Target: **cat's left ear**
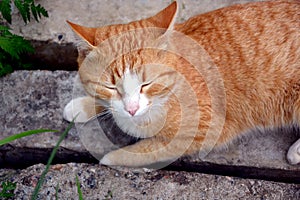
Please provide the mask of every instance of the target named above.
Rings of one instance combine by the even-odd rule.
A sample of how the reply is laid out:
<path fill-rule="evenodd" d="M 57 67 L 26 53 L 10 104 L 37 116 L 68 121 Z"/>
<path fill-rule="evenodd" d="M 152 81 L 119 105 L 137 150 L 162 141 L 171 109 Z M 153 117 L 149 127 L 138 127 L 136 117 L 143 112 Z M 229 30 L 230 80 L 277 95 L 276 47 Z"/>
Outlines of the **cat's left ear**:
<path fill-rule="evenodd" d="M 156 27 L 163 29 L 156 32 L 155 31 L 156 35 L 158 32 L 158 37 L 156 41 L 155 45 L 161 49 L 164 50 L 168 49 L 172 43 L 171 40 L 172 37 L 169 37 L 173 34 L 174 26 L 176 19 L 178 11 L 178 6 L 176 1 L 174 1 L 174 2 L 164 9 L 152 17 L 151 17 L 147 19 L 146 20 Z"/>
<path fill-rule="evenodd" d="M 174 1 L 174 2 L 164 9 L 158 13 L 154 16 L 147 19 L 147 21 L 148 21 L 157 27 L 162 28 L 169 30 L 173 30 L 177 14 L 178 10 L 178 6 L 176 1 Z"/>

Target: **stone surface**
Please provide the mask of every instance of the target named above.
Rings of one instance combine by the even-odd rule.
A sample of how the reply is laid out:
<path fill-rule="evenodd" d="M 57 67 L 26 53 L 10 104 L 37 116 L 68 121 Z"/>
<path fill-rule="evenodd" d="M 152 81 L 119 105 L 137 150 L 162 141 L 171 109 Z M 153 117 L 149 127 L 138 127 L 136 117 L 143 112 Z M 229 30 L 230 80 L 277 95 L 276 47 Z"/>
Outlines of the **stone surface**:
<path fill-rule="evenodd" d="M 49 129 L 62 131 L 67 125 L 61 115 L 64 105 L 71 99 L 73 82 L 72 82 L 76 72 L 68 72 L 58 71 L 54 72 L 46 71 L 19 71 L 0 79 L 1 104 L 0 119 L 2 123 L 0 125 L 2 131 L 1 138 L 24 131 L 35 129 Z M 20 139 L 15 142 L 16 146 L 45 148 L 52 147 L 57 141 L 59 137 L 59 133 L 46 133 L 42 135 L 31 136 L 24 139 Z M 83 150 L 77 137 L 75 137 L 72 130 L 68 137 L 69 143 L 63 143 L 62 146 L 72 149 Z"/>
<path fill-rule="evenodd" d="M 230 200 L 240 199 L 263 200 L 295 200 L 300 198 L 300 186 L 295 184 L 287 184 L 258 180 L 234 178 L 225 176 L 209 175 L 194 173 L 167 171 L 155 171 L 135 170 L 123 168 L 121 169 L 113 169 L 98 165 L 80 164 L 69 163 L 65 165 L 53 165 L 46 176 L 45 181 L 39 193 L 38 199 L 55 199 L 57 184 L 58 186 L 58 199 L 78 199 L 78 194 L 75 180 L 77 175 L 80 183 L 81 189 L 84 199 L 94 200 L 99 199 L 190 199 L 217 200 L 215 199 Z M 2 177 L 6 177 L 6 179 L 17 183 L 17 187 L 15 191 L 15 199 L 29 199 L 38 181 L 41 174 L 46 166 L 39 164 L 23 170 L 13 171 L 4 171 L 0 169 L 0 182 Z"/>

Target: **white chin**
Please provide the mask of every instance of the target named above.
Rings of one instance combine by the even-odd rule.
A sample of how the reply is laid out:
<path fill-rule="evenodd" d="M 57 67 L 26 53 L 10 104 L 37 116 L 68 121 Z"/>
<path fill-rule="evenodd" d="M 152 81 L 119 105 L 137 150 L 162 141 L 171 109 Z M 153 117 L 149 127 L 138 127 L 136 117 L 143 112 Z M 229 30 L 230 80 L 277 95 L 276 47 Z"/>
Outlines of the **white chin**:
<path fill-rule="evenodd" d="M 148 106 L 148 108 L 136 113 L 136 115 L 132 116 L 129 114 L 124 110 L 120 111 L 122 113 L 113 113 L 114 118 L 117 124 L 121 130 L 129 135 L 140 138 L 146 138 L 151 137 L 155 135 L 163 128 L 165 120 L 166 113 L 163 108 L 158 109 L 158 108 L 154 109 L 152 108 L 151 110 Z"/>

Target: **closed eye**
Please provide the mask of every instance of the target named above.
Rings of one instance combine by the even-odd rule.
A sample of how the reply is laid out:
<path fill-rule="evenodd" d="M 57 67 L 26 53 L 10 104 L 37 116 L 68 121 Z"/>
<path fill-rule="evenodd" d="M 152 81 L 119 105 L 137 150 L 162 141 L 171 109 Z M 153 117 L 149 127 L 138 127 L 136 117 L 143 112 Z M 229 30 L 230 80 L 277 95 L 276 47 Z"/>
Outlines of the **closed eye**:
<path fill-rule="evenodd" d="M 140 93 L 144 92 L 144 89 L 145 91 L 148 87 L 149 88 L 152 83 L 152 81 L 148 81 L 150 82 L 143 83 L 141 86 L 140 92 L 142 92 Z"/>
<path fill-rule="evenodd" d="M 105 84 L 107 85 L 104 85 L 106 89 L 110 90 L 111 92 L 116 93 L 117 97 L 120 98 L 122 97 L 122 94 L 117 87 L 117 86 L 109 84 Z"/>
<path fill-rule="evenodd" d="M 117 87 L 114 85 L 105 84 L 104 87 L 110 90 L 117 90 Z"/>
<path fill-rule="evenodd" d="M 144 83 L 140 86 L 142 87 L 147 87 L 148 86 L 153 82 L 151 81 Z"/>

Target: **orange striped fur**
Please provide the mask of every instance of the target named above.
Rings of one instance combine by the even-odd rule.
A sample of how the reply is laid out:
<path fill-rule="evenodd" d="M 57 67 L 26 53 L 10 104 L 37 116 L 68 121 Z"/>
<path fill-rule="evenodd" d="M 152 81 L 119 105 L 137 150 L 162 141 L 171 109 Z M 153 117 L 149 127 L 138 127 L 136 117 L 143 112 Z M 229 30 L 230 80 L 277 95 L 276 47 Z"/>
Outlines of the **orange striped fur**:
<path fill-rule="evenodd" d="M 78 60 L 81 80 L 86 90 L 92 96 L 86 98 L 99 98 L 108 103 L 103 106 L 111 111 L 121 129 L 131 135 L 138 137 L 146 138 L 135 144 L 109 153 L 102 158 L 101 163 L 108 165 L 143 166 L 164 161 L 172 161 L 183 155 L 205 151 L 204 147 L 225 146 L 236 137 L 253 129 L 261 129 L 295 125 L 299 125 L 300 121 L 300 1 L 293 0 L 250 3 L 242 5 L 236 5 L 196 16 L 181 24 L 174 24 L 177 11 L 177 2 L 173 3 L 153 17 L 125 24 L 112 25 L 98 28 L 88 28 L 68 22 L 74 31 L 88 43 L 87 48 L 81 48 Z M 221 86 L 214 78 L 218 76 L 213 73 L 209 76 L 199 73 L 186 57 L 166 50 L 165 46 L 181 52 L 197 52 L 186 43 L 184 37 L 179 37 L 176 42 L 172 43 L 170 31 L 175 31 L 195 41 L 205 51 L 216 68 L 221 79 Z M 289 150 L 288 159 L 291 164 L 296 164 L 300 162 L 300 141 Z M 220 133 L 214 142 L 203 143 L 210 127 L 222 127 Z M 138 93 L 132 93 L 134 97 L 125 97 L 128 93 L 125 85 L 137 81 Z M 225 103 L 223 116 L 221 103 L 213 109 L 213 96 Z M 82 121 L 86 120 L 96 114 L 79 107 L 78 110 L 85 112 L 87 116 Z M 189 94 L 179 77 L 184 78 L 193 92 Z M 139 112 L 140 107 L 145 107 L 146 112 L 139 115 L 126 115 L 126 109 L 130 114 Z M 216 91 L 223 90 L 224 94 L 211 93 L 209 84 L 215 85 Z M 134 49 L 141 45 L 150 46 L 157 41 L 157 48 L 146 48 Z M 214 117 L 224 118 L 224 124 L 220 121 L 213 121 Z M 65 118 L 70 119 L 70 115 L 65 109 Z M 118 37 L 121 33 L 129 33 L 126 37 Z M 118 101 L 119 107 L 114 107 L 113 101 Z M 136 30 L 141 30 L 142 34 L 135 33 Z M 208 63 L 203 63 L 203 68 L 207 67 Z M 160 28 L 154 32 L 151 28 Z M 192 131 L 196 126 L 197 132 Z M 136 103 L 134 94 L 138 99 Z M 193 104 L 194 99 L 197 105 Z"/>

